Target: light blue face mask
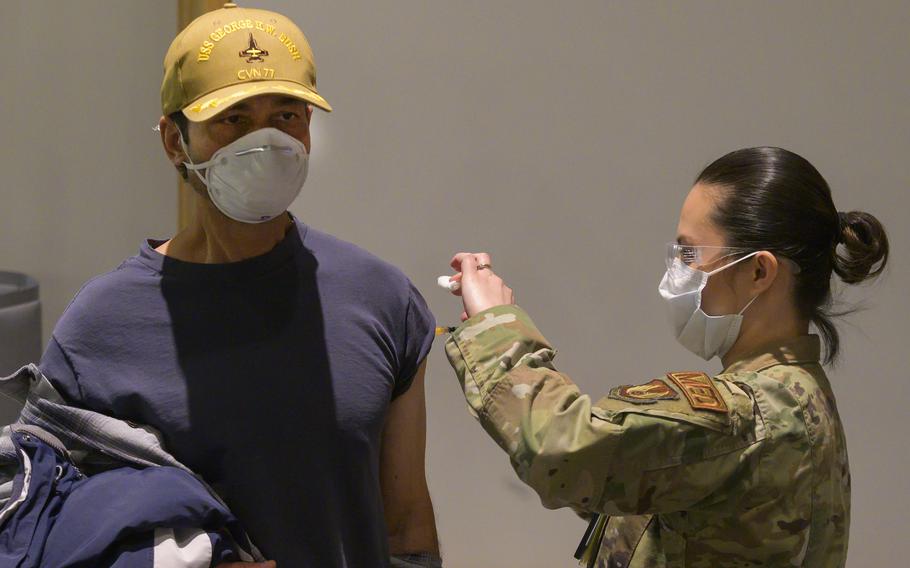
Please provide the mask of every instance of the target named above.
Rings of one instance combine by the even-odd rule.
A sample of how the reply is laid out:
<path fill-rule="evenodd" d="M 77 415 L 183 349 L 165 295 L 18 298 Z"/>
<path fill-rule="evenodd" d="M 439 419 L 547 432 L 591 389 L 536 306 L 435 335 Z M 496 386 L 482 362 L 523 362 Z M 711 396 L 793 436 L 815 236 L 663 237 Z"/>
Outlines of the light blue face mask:
<path fill-rule="evenodd" d="M 710 272 L 706 272 L 692 268 L 677 258 L 673 259 L 660 284 L 659 289 L 661 295 L 667 304 L 671 321 L 678 341 L 689 350 L 706 360 L 710 360 L 716 356 L 723 357 L 735 343 L 739 335 L 745 310 L 759 297 L 754 297 L 736 314 L 713 316 L 706 313 L 701 309 L 703 290 L 707 284 L 709 277 L 753 256 L 762 251 L 755 251 L 732 262 Z"/>

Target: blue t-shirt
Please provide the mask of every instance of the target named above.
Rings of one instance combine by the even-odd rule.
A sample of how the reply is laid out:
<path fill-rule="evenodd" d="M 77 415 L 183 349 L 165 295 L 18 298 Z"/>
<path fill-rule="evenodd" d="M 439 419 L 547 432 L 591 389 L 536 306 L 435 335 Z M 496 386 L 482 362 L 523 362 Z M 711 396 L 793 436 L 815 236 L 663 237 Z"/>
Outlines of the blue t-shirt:
<path fill-rule="evenodd" d="M 296 222 L 281 243 L 262 256 L 230 264 L 192 264 L 161 255 L 153 249 L 161 243 L 151 240 L 113 272 L 97 277 L 84 286 L 59 320 L 39 367 L 73 404 L 160 429 L 168 451 L 216 487 L 266 556 L 284 567 L 378 567 L 388 562 L 387 538 L 379 480 L 380 439 L 390 401 L 407 389 L 434 341 L 435 321 L 418 291 L 402 272 L 361 249 Z"/>

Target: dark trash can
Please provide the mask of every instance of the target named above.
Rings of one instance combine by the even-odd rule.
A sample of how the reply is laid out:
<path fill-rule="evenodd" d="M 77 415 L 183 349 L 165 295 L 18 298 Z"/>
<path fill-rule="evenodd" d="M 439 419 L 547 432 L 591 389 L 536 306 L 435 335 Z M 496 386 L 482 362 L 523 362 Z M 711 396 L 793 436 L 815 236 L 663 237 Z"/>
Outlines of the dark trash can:
<path fill-rule="evenodd" d="M 38 282 L 33 278 L 22 273 L 0 271 L 0 376 L 7 376 L 25 364 L 38 361 L 41 354 L 41 313 Z M 19 404 L 0 395 L 0 426 L 13 422 L 19 414 Z"/>

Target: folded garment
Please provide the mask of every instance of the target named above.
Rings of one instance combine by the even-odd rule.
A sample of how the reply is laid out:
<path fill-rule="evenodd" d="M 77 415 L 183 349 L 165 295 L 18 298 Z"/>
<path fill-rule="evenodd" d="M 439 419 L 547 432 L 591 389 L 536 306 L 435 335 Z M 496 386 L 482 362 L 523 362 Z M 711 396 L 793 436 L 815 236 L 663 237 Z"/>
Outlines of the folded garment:
<path fill-rule="evenodd" d="M 236 518 L 213 490 L 164 450 L 159 436 L 151 429 L 66 405 L 36 367 L 31 365 L 0 381 L 0 393 L 21 401 L 24 405 L 18 422 L 3 429 L 0 444 L 0 565 L 27 568 L 64 568 L 70 566 L 107 566 L 119 568 L 200 568 L 216 566 L 221 562 L 263 560 Z"/>

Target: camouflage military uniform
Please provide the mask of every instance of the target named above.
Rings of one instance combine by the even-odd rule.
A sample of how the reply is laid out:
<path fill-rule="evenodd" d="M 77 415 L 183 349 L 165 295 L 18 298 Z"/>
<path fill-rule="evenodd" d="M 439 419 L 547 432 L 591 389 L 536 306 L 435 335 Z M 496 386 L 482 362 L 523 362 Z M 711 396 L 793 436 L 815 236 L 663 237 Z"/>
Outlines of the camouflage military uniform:
<path fill-rule="evenodd" d="M 820 348 L 818 336 L 803 336 L 736 363 L 714 378 L 701 373 L 673 373 L 641 385 L 616 387 L 596 404 L 552 364 L 555 352 L 524 311 L 515 306 L 500 306 L 476 315 L 452 333 L 445 347 L 473 414 L 508 455 L 519 477 L 536 491 L 547 508 L 567 507 L 611 516 L 602 533 L 596 567 L 844 566 L 849 526 L 850 480 L 844 436 L 831 388 L 819 362 Z"/>

